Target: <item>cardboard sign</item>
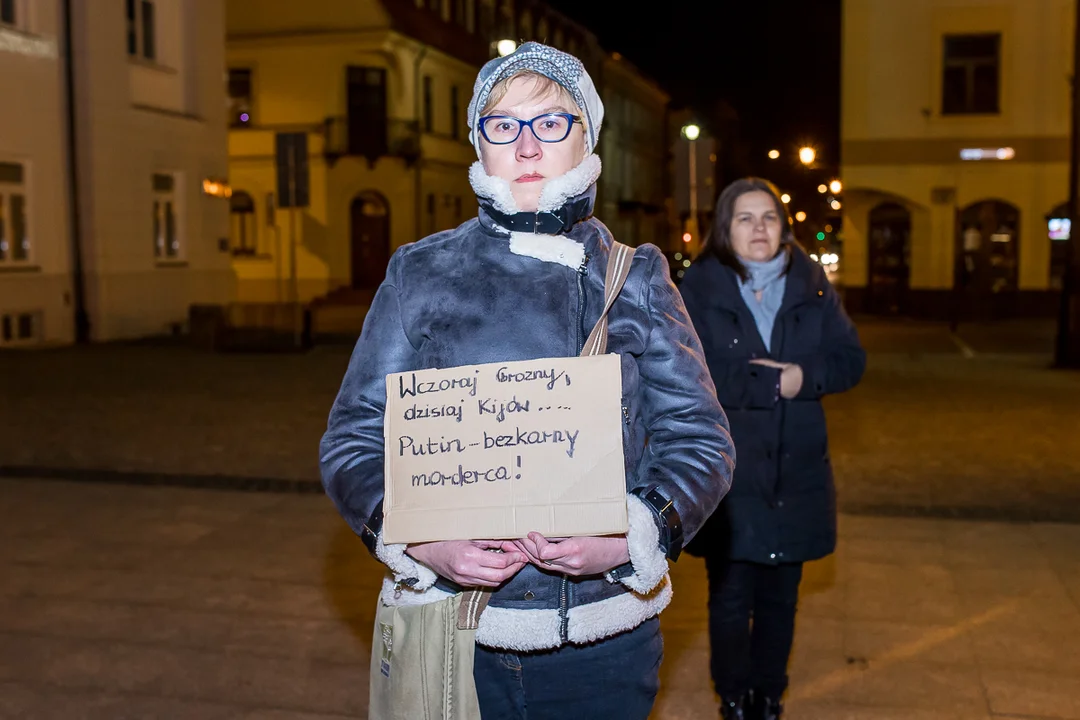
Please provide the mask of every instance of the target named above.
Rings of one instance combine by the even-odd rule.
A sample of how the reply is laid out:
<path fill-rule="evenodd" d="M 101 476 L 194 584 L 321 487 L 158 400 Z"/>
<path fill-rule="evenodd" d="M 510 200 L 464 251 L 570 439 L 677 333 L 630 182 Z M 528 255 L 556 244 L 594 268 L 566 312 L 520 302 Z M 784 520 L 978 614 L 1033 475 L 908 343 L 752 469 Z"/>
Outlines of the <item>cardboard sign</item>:
<path fill-rule="evenodd" d="M 627 525 L 621 403 L 621 373 L 618 355 L 533 360 L 388 374 L 385 425 L 385 457 L 384 542 L 405 543 L 461 539 L 514 539 L 536 530 L 549 538 L 626 533 Z"/>

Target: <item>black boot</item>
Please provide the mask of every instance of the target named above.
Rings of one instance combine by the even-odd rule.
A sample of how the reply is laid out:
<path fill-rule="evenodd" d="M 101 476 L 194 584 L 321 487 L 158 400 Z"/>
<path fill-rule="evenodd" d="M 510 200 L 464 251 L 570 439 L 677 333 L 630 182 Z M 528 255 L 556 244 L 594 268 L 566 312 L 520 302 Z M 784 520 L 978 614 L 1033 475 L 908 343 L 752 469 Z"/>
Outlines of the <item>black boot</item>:
<path fill-rule="evenodd" d="M 720 715 L 723 720 L 746 720 L 745 708 L 746 706 L 746 696 L 743 695 L 731 700 L 726 699 L 722 700 L 720 707 Z"/>
<path fill-rule="evenodd" d="M 746 713 L 746 720 L 780 720 L 783 712 L 783 706 L 779 698 L 773 698 L 766 696 L 758 690 L 752 693 L 750 705 L 749 706 L 750 710 Z"/>

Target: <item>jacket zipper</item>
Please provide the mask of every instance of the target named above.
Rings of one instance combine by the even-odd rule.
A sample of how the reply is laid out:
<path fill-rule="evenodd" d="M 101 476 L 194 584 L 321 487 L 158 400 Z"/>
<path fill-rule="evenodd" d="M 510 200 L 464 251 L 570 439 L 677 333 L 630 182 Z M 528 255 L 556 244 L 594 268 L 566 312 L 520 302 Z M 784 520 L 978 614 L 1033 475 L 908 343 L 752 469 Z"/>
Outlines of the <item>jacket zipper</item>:
<path fill-rule="evenodd" d="M 588 270 L 587 266 L 590 256 L 586 253 L 583 257 L 582 261 L 577 270 L 578 304 L 577 326 L 576 330 L 577 340 L 577 356 L 581 355 L 585 341 L 584 326 L 586 306 L 585 283 Z M 568 643 L 568 613 L 569 577 L 564 573 L 561 578 L 560 587 L 559 617 L 560 621 L 560 643 Z"/>

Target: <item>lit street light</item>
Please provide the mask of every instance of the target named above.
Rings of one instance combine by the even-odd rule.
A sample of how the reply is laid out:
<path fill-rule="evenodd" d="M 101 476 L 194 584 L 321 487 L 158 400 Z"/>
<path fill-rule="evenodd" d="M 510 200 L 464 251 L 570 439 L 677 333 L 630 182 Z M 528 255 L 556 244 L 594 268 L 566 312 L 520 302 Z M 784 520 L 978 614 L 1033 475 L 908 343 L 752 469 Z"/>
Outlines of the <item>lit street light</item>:
<path fill-rule="evenodd" d="M 823 194 L 827 192 L 829 187 L 824 184 L 822 184 L 817 187 L 819 193 Z"/>
<path fill-rule="evenodd" d="M 779 158 L 780 154 L 778 150 L 774 149 L 768 152 L 768 156 L 769 158 L 774 160 Z"/>
<path fill-rule="evenodd" d="M 800 222 L 804 222 L 807 216 L 804 211 L 798 211 L 795 216 L 796 221 Z"/>
<path fill-rule="evenodd" d="M 830 182 L 829 186 L 829 190 L 835 195 L 841 193 L 843 187 L 841 182 L 837 179 Z"/>
<path fill-rule="evenodd" d="M 781 199 L 784 204 L 788 204 L 790 202 L 791 198 L 790 194 L 785 193 L 781 195 Z"/>
<path fill-rule="evenodd" d="M 685 125 L 682 129 L 682 134 L 688 141 L 689 199 L 689 216 L 683 237 L 684 243 L 692 243 L 700 237 L 697 202 L 698 198 L 696 158 L 696 141 L 700 136 L 700 127 L 693 123 Z M 691 250 L 697 249 L 691 246 Z"/>
<path fill-rule="evenodd" d="M 517 48 L 517 44 L 514 40 L 508 39 L 503 39 L 498 41 L 496 47 L 497 51 L 500 56 L 506 56 L 514 52 Z"/>
<path fill-rule="evenodd" d="M 816 152 L 813 147 L 805 146 L 799 150 L 799 158 L 802 163 L 809 166 L 813 163 L 816 157 Z"/>
<path fill-rule="evenodd" d="M 840 210 L 842 206 L 840 202 L 834 199 L 831 203 L 831 208 L 834 210 Z"/>

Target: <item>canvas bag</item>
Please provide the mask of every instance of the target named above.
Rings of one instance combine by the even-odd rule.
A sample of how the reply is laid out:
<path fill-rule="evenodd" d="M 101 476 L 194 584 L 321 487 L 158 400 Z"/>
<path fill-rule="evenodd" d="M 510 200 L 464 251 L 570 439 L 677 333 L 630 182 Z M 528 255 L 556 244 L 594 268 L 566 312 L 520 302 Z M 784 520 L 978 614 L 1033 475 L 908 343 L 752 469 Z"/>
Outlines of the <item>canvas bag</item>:
<path fill-rule="evenodd" d="M 479 704 L 473 676 L 475 637 L 480 617 L 490 597 L 489 590 L 471 589 L 433 603 L 408 606 L 389 606 L 379 601 L 373 636 L 369 688 L 369 720 L 480 720 Z M 600 317 L 584 344 L 582 356 L 605 354 L 608 342 L 608 314 L 628 276 L 635 249 L 614 241 L 605 279 L 605 303 Z"/>

